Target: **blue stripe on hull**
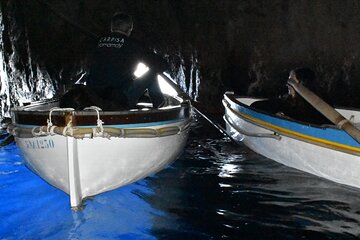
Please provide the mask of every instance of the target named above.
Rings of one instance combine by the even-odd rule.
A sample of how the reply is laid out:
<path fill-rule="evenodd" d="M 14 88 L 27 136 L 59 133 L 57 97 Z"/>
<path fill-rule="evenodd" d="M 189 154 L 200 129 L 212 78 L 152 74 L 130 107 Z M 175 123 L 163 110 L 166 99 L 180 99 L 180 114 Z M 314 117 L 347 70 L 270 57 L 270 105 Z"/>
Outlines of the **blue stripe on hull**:
<path fill-rule="evenodd" d="M 273 116 L 258 112 L 247 107 L 234 103 L 236 105 L 235 109 L 239 112 L 245 114 L 249 116 L 265 122 L 291 131 L 312 137 L 332 142 L 350 146 L 356 148 L 360 148 L 360 144 L 345 132 L 343 130 L 330 128 L 325 128 L 317 127 L 288 120 Z"/>
<path fill-rule="evenodd" d="M 110 125 L 106 125 L 106 123 L 103 124 L 103 127 L 122 128 L 141 128 L 158 126 L 162 126 L 164 125 L 177 123 L 187 120 L 185 119 L 177 119 L 175 120 L 164 121 L 158 122 L 141 123 L 131 124 L 126 124 Z M 35 125 L 17 124 L 17 127 L 27 128 L 31 128 L 38 127 L 40 126 Z M 82 128 L 93 128 L 97 126 L 95 125 L 89 125 L 87 126 L 77 126 L 75 127 Z"/>

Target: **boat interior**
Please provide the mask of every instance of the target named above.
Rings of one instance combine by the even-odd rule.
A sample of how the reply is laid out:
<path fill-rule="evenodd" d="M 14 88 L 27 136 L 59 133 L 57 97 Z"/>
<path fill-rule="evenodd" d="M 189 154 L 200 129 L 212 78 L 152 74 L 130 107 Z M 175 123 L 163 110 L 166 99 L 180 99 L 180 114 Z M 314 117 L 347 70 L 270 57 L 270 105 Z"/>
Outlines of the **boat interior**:
<path fill-rule="evenodd" d="M 360 129 L 360 109 L 351 109 L 343 107 L 335 107 L 336 112 L 337 111 L 347 119 L 351 121 L 354 126 L 359 129 Z M 254 102 L 259 101 L 266 100 L 266 98 L 260 98 L 242 97 L 236 97 L 236 100 L 241 103 L 245 105 L 249 106 Z"/>
<path fill-rule="evenodd" d="M 25 104 L 22 106 L 16 107 L 12 110 L 17 111 L 36 111 L 45 112 L 49 111 L 54 108 L 59 108 L 60 106 L 60 102 L 59 98 L 53 98 L 55 99 L 50 99 L 34 102 L 30 104 Z M 173 96 L 165 95 L 164 93 L 164 100 L 165 98 L 164 104 L 158 109 L 166 110 L 164 109 L 169 109 L 179 107 L 181 104 L 185 99 L 182 98 L 178 96 Z M 137 102 L 136 108 L 127 110 L 128 111 L 147 111 L 153 109 L 153 105 L 150 100 L 150 99 L 145 96 L 145 97 L 140 98 L 138 104 Z"/>
<path fill-rule="evenodd" d="M 140 111 L 147 111 L 153 109 L 155 110 L 158 109 L 164 110 L 179 107 L 185 101 L 189 100 L 189 98 L 175 83 L 167 74 L 158 75 L 158 83 L 163 94 L 164 98 L 164 102 L 160 108 L 154 108 L 148 93 L 146 90 L 141 98 L 138 101 L 135 108 L 127 110 L 104 110 L 104 112 L 109 112 L 113 111 L 117 112 Z M 16 107 L 12 110 L 17 111 L 32 111 L 45 112 L 49 111 L 54 108 L 60 108 L 60 98 L 48 99 L 30 103 L 25 104 L 21 106 Z M 80 84 L 75 86 L 81 86 L 85 87 L 85 85 Z M 86 107 L 91 107 L 90 105 Z M 98 105 L 94 107 L 99 107 Z M 101 108 L 98 109 L 101 110 Z"/>

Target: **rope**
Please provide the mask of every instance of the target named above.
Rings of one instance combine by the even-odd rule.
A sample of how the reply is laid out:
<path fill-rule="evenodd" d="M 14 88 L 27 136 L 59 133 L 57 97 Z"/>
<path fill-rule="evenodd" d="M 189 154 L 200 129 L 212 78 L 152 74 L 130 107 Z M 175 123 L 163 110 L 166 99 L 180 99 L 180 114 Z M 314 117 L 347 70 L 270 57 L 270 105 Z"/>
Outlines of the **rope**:
<path fill-rule="evenodd" d="M 62 135 L 66 136 L 69 135 L 67 136 L 72 136 L 73 134 L 72 120 L 70 120 L 67 125 L 66 128 L 65 126 L 62 132 Z"/>
<path fill-rule="evenodd" d="M 31 130 L 33 136 L 42 136 L 48 132 L 46 132 L 42 131 L 42 128 L 40 127 L 33 127 Z M 38 131 L 38 132 L 35 131 L 39 130 Z"/>
<path fill-rule="evenodd" d="M 350 120 L 344 119 L 340 121 L 336 124 L 341 130 L 343 126 L 343 125 L 351 121 L 348 121 Z"/>
<path fill-rule="evenodd" d="M 97 115 L 97 127 L 93 129 L 93 135 L 95 136 L 102 135 L 104 134 L 104 130 L 103 126 L 104 122 L 100 119 L 100 115 L 99 111 L 102 111 L 102 109 L 96 106 L 92 106 L 84 108 L 84 110 L 92 110 L 96 111 Z M 97 130 L 101 129 L 100 130 L 100 131 Z"/>
<path fill-rule="evenodd" d="M 238 132 L 244 135 L 252 137 L 265 138 L 272 138 L 277 140 L 281 140 L 281 136 L 276 132 L 273 132 L 273 134 L 261 133 L 252 133 L 245 130 L 236 125 L 232 120 L 226 113 L 223 117 L 223 118 L 227 124 L 228 124 L 234 129 Z"/>
<path fill-rule="evenodd" d="M 76 109 L 70 108 L 65 108 L 53 107 L 55 108 L 51 108 L 49 112 L 49 118 L 47 120 L 47 132 L 49 132 L 51 126 L 52 127 L 53 125 L 51 117 L 53 112 L 67 112 L 65 111 L 71 112 L 75 110 Z"/>
<path fill-rule="evenodd" d="M 51 126 L 47 132 L 48 126 L 43 126 L 32 128 L 27 128 L 15 127 L 14 125 L 10 125 L 9 128 L 14 136 L 21 138 L 36 137 L 54 135 L 59 135 L 68 136 L 76 138 L 84 138 L 103 137 L 108 138 L 112 137 L 131 138 L 149 138 L 162 137 L 179 134 L 189 129 L 191 123 L 191 119 L 189 119 L 182 124 L 178 126 L 171 126 L 159 128 L 125 128 L 103 127 L 101 132 L 97 132 L 97 128 L 79 128 L 71 126 L 71 120 L 66 127 Z"/>

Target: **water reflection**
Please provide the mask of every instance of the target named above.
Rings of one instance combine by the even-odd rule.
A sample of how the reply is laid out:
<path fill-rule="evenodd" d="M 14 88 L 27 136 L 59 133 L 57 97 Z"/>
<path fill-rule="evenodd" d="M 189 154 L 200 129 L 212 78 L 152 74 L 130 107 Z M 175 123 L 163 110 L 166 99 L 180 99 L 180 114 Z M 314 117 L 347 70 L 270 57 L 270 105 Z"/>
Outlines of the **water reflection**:
<path fill-rule="evenodd" d="M 198 239 L 260 239 L 357 239 L 360 235 L 360 219 L 359 190 L 341 185 L 286 167 L 268 159 L 264 158 L 242 146 L 235 146 L 227 139 L 222 137 L 205 122 L 200 121 L 194 126 L 190 141 L 183 157 L 175 163 L 175 167 L 183 171 L 173 171 L 170 178 L 169 172 L 163 172 L 159 174 L 167 182 L 152 182 L 155 187 L 156 194 L 147 200 L 153 205 L 167 213 L 172 213 L 181 224 L 172 226 L 170 232 L 175 232 L 177 236 L 185 237 L 184 232 L 191 232 Z M 156 234 L 161 236 L 165 234 L 164 228 L 157 228 Z M 158 201 L 157 196 L 162 196 L 167 202 Z"/>
<path fill-rule="evenodd" d="M 61 191 L 49 185 L 31 172 L 23 164 L 17 148 L 13 145 L 0 150 L 0 203 L 0 239 L 112 239 L 116 238 L 127 239 L 156 239 L 150 235 L 153 216 L 163 214 L 158 210 L 153 208 L 142 198 L 153 194 L 146 180 L 100 195 L 86 201 L 86 206 L 82 211 L 74 212 L 69 209 L 69 197 Z"/>
<path fill-rule="evenodd" d="M 15 146 L 0 150 L 0 239 L 226 239 L 358 239 L 360 235 L 360 190 L 337 184 L 284 166 L 256 154 L 245 147 L 234 145 L 227 139 L 221 135 L 206 122 L 199 118 L 195 121 L 185 153 L 171 166 L 155 175 L 131 185 L 87 199 L 85 210 L 78 212 L 70 212 L 68 196 L 44 182 L 25 168 Z"/>

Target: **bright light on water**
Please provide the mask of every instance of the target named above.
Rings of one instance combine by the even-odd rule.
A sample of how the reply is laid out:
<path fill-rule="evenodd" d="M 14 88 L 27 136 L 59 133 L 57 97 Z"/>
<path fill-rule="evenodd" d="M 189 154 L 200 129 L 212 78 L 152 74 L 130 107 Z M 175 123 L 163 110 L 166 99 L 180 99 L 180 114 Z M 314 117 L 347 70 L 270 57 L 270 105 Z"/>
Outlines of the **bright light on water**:
<path fill-rule="evenodd" d="M 138 63 L 137 67 L 134 73 L 134 75 L 137 77 L 135 78 L 139 78 L 141 77 L 146 73 L 149 71 L 149 67 L 144 64 L 145 63 L 139 62 L 141 63 Z"/>

